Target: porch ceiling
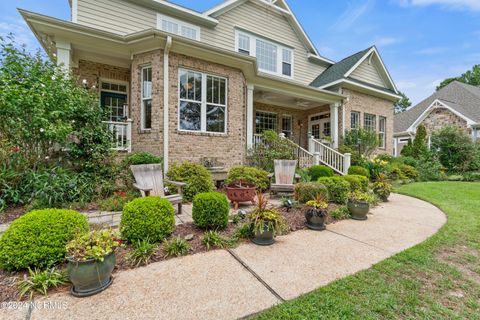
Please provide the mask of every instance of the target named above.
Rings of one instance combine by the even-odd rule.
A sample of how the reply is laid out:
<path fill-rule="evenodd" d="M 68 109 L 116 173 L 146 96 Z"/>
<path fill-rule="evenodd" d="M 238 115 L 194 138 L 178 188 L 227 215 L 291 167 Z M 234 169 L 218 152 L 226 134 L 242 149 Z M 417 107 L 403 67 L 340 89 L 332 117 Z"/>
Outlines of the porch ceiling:
<path fill-rule="evenodd" d="M 313 100 L 300 97 L 296 97 L 295 95 L 290 95 L 286 93 L 280 93 L 271 91 L 271 90 L 259 88 L 255 88 L 254 95 L 254 102 L 283 107 L 300 110 L 307 110 L 312 109 L 323 106 L 330 103 L 326 101 Z"/>

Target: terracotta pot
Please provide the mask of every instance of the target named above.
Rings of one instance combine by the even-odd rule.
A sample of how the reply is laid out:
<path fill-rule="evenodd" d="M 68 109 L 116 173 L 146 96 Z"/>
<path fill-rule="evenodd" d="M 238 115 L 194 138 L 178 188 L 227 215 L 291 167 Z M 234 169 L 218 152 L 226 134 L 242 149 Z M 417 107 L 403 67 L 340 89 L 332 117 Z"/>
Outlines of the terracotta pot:
<path fill-rule="evenodd" d="M 326 229 L 325 223 L 326 217 L 326 211 L 313 208 L 310 208 L 306 211 L 305 216 L 306 220 L 306 224 L 309 229 L 321 231 Z"/>
<path fill-rule="evenodd" d="M 361 202 L 348 200 L 347 206 L 352 216 L 352 219 L 357 220 L 367 220 L 367 215 L 369 211 L 370 207 L 369 203 L 367 202 Z"/>
<path fill-rule="evenodd" d="M 256 186 L 252 184 L 246 183 L 233 183 L 225 187 L 226 191 L 227 198 L 234 204 L 235 210 L 237 210 L 239 203 L 248 202 L 255 204 Z"/>

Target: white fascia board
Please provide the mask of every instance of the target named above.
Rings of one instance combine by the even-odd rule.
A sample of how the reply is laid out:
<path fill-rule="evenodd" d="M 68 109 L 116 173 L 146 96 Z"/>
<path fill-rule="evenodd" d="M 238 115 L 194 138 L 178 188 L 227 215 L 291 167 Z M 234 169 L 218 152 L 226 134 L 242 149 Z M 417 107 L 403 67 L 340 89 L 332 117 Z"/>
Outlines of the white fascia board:
<path fill-rule="evenodd" d="M 383 95 L 389 96 L 389 97 L 397 99 L 401 99 L 401 96 L 396 94 L 386 92 L 375 88 L 371 86 L 365 85 L 345 79 L 339 79 L 339 80 L 329 83 L 318 88 L 323 89 L 324 89 L 337 85 L 344 83 L 359 87 L 365 89 L 373 91 Z"/>
<path fill-rule="evenodd" d="M 204 12 L 203 14 L 209 16 L 216 16 L 226 12 L 235 7 L 249 0 L 228 0 L 223 2 L 218 5 L 211 8 Z"/>

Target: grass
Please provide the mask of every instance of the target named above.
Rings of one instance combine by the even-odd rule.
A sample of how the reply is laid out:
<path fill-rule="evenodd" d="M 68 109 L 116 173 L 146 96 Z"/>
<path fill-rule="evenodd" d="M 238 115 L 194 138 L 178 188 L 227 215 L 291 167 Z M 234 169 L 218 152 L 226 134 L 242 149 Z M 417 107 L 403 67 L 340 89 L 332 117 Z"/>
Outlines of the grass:
<path fill-rule="evenodd" d="M 480 183 L 440 182 L 438 183 L 418 183 L 402 186 L 395 191 L 423 199 L 440 207 L 448 216 L 448 222 L 439 232 L 425 242 L 385 260 L 369 269 L 332 283 L 315 291 L 270 309 L 256 316 L 255 319 L 480 319 Z"/>

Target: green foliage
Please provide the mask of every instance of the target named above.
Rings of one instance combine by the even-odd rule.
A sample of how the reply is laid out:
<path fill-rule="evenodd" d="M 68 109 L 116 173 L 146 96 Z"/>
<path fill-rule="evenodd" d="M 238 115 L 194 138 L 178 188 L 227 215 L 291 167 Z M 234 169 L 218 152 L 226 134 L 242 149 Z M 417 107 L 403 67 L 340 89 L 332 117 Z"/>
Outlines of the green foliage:
<path fill-rule="evenodd" d="M 461 130 L 453 126 L 448 126 L 438 131 L 433 133 L 431 141 L 432 141 L 432 150 L 435 150 L 438 156 L 440 162 L 448 171 L 459 172 L 466 172 L 470 170 L 478 170 L 478 167 L 474 167 L 480 157 L 475 145 L 472 141 L 471 137 Z"/>
<path fill-rule="evenodd" d="M 387 201 L 393 189 L 392 185 L 386 181 L 386 176 L 383 174 L 381 174 L 373 185 L 372 189 L 375 195 L 376 195 L 383 201 Z"/>
<path fill-rule="evenodd" d="M 341 177 L 326 177 L 322 178 L 317 181 L 325 185 L 328 191 L 328 196 L 329 200 L 335 203 L 340 204 L 345 204 L 347 201 L 348 194 L 350 191 L 350 183 Z"/>
<path fill-rule="evenodd" d="M 116 192 L 111 196 L 105 199 L 102 199 L 98 201 L 99 208 L 103 211 L 116 211 L 114 212 L 122 211 L 125 204 L 131 201 L 135 198 L 135 194 L 131 192 L 126 192 L 118 191 L 120 192 Z"/>
<path fill-rule="evenodd" d="M 401 152 L 400 152 L 402 156 L 407 157 L 412 157 L 414 156 L 413 145 L 412 140 L 410 139 L 407 144 L 402 148 Z"/>
<path fill-rule="evenodd" d="M 232 237 L 233 240 L 246 239 L 248 239 L 252 237 L 253 236 L 253 232 L 251 224 L 243 224 L 236 229 Z"/>
<path fill-rule="evenodd" d="M 0 238 L 0 268 L 8 270 L 18 270 L 25 269 L 29 267 L 50 267 L 64 260 L 66 253 L 66 246 L 69 241 L 72 240 L 77 232 L 88 232 L 88 226 L 87 218 L 78 212 L 70 210 L 52 209 L 32 211 L 15 220 Z"/>
<path fill-rule="evenodd" d="M 412 166 L 405 164 L 400 164 L 399 167 L 403 175 L 410 179 L 415 180 L 418 178 L 418 171 Z"/>
<path fill-rule="evenodd" d="M 314 200 L 311 200 L 306 203 L 307 206 L 314 208 L 318 210 L 322 210 L 327 208 L 328 206 L 328 202 L 326 201 L 326 197 L 319 193 L 315 198 Z"/>
<path fill-rule="evenodd" d="M 268 172 L 263 170 L 258 169 L 254 167 L 240 166 L 236 166 L 238 167 L 233 167 L 229 170 L 227 178 L 225 182 L 227 185 L 235 182 L 236 181 L 242 181 L 250 183 L 255 185 L 259 191 L 266 191 L 269 187 L 269 183 Z"/>
<path fill-rule="evenodd" d="M 190 249 L 190 245 L 188 244 L 186 240 L 180 237 L 174 237 L 174 238 L 170 240 L 165 242 L 164 246 L 164 250 L 166 254 L 166 257 L 171 257 L 175 256 L 176 257 L 181 256 L 187 254 Z"/>
<path fill-rule="evenodd" d="M 268 172 L 274 172 L 274 160 L 297 160 L 296 150 L 296 146 L 288 139 L 281 138 L 275 131 L 265 131 L 262 135 L 262 143 L 258 143 L 250 152 L 249 162 L 251 166 L 259 168 Z"/>
<path fill-rule="evenodd" d="M 377 133 L 373 130 L 359 129 L 354 129 L 356 130 L 347 131 L 345 135 L 344 141 L 344 145 L 348 146 L 354 150 L 358 150 L 361 156 L 370 157 L 377 148 L 378 148 L 379 142 Z"/>
<path fill-rule="evenodd" d="M 334 172 L 333 169 L 327 166 L 323 165 L 315 165 L 309 168 L 309 174 L 312 180 L 312 181 L 316 181 L 321 177 L 330 177 L 334 176 Z"/>
<path fill-rule="evenodd" d="M 193 200 L 192 219 L 193 217 L 194 224 L 200 228 L 207 229 L 224 229 L 228 224 L 228 218 L 230 210 L 229 202 L 224 194 L 216 192 L 205 193 L 197 194 Z"/>
<path fill-rule="evenodd" d="M 253 211 L 248 214 L 248 219 L 251 224 L 253 233 L 255 234 L 260 233 L 260 234 L 266 231 L 272 231 L 275 236 L 282 233 L 286 231 L 288 227 L 286 222 L 282 215 L 274 208 L 267 208 L 268 202 L 264 195 L 258 192 L 257 197 L 257 206 Z"/>
<path fill-rule="evenodd" d="M 336 220 L 342 220 L 349 219 L 351 216 L 349 209 L 345 206 L 340 206 L 340 207 L 332 211 L 330 214 L 331 217 Z"/>
<path fill-rule="evenodd" d="M 418 172 L 418 181 L 442 181 L 446 179 L 446 175 L 444 169 L 442 165 L 438 160 L 436 156 L 432 154 L 427 155 L 421 158 L 417 161 L 416 169 Z"/>
<path fill-rule="evenodd" d="M 328 197 L 328 192 L 327 188 L 324 184 L 317 182 L 308 182 L 302 183 L 295 184 L 295 200 L 301 203 L 305 203 L 311 200 L 315 199 L 316 195 L 320 193 L 325 197 Z"/>
<path fill-rule="evenodd" d="M 206 246 L 207 250 L 210 250 L 210 248 L 223 248 L 227 247 L 229 244 L 229 240 L 223 237 L 216 231 L 206 231 L 203 236 L 202 241 L 202 243 Z"/>
<path fill-rule="evenodd" d="M 448 181 L 463 181 L 464 179 L 465 178 L 461 175 L 449 175 L 447 178 Z"/>
<path fill-rule="evenodd" d="M 366 202 L 370 204 L 374 203 L 376 201 L 372 195 L 372 194 L 365 192 L 353 191 L 355 192 L 350 192 L 348 195 L 348 200 L 354 202 Z"/>
<path fill-rule="evenodd" d="M 152 257 L 157 251 L 158 245 L 154 243 L 151 243 L 149 239 L 145 237 L 145 239 L 135 241 L 133 244 L 133 247 L 131 251 L 129 251 L 126 257 L 127 261 L 133 266 L 138 267 L 144 265 L 148 265 Z"/>
<path fill-rule="evenodd" d="M 359 166 L 351 166 L 348 171 L 348 174 L 351 175 L 360 175 L 365 177 L 370 178 L 370 175 L 369 170 L 363 167 Z"/>
<path fill-rule="evenodd" d="M 417 159 L 428 152 L 427 139 L 427 133 L 426 129 L 424 125 L 419 125 L 417 129 L 415 137 L 412 144 L 412 152 L 413 152 L 412 156 Z"/>
<path fill-rule="evenodd" d="M 296 173 L 300 178 L 299 181 L 303 183 L 307 182 L 311 182 L 312 180 L 311 176 L 310 176 L 308 168 L 304 168 L 304 169 L 297 168 Z"/>
<path fill-rule="evenodd" d="M 42 271 L 36 268 L 33 270 L 30 268 L 28 268 L 28 275 L 18 282 L 19 294 L 20 299 L 28 294 L 30 301 L 36 292 L 46 296 L 49 289 L 55 287 L 68 283 L 68 279 L 66 275 L 63 271 L 58 271 L 54 268 L 49 269 Z"/>
<path fill-rule="evenodd" d="M 445 79 L 437 88 L 437 91 L 455 81 L 457 81 L 475 86 L 480 86 L 480 65 L 474 65 L 471 70 L 466 71 L 465 73 L 458 77 L 450 78 Z"/>
<path fill-rule="evenodd" d="M 468 172 L 463 175 L 464 181 L 472 182 L 476 181 L 480 181 L 480 172 Z"/>
<path fill-rule="evenodd" d="M 354 165 L 360 165 L 362 162 L 362 156 L 359 152 L 358 146 L 358 142 L 356 146 L 348 146 L 344 144 L 339 147 L 338 150 L 340 153 L 344 154 L 349 153 L 351 156 L 351 164 Z"/>
<path fill-rule="evenodd" d="M 172 181 L 182 182 L 186 183 L 183 189 L 183 196 L 186 201 L 192 201 L 196 194 L 214 191 L 214 185 L 211 173 L 204 166 L 186 161 L 179 165 L 175 163 L 172 164 L 167 174 L 168 179 Z M 170 184 L 169 187 L 172 192 L 176 192 L 176 188 Z"/>
<path fill-rule="evenodd" d="M 366 177 L 362 175 L 349 175 L 351 174 L 341 177 L 343 180 L 347 181 L 350 185 L 350 190 L 353 191 L 368 191 L 369 183 L 369 179 Z"/>
<path fill-rule="evenodd" d="M 131 165 L 135 165 L 156 164 L 163 164 L 163 158 L 159 156 L 157 156 L 147 152 L 141 152 L 137 153 L 133 153 L 127 156 L 124 160 L 125 165 L 129 166 Z"/>
<path fill-rule="evenodd" d="M 69 258 L 75 261 L 86 261 L 88 260 L 103 261 L 106 256 L 114 252 L 114 251 L 120 244 L 117 233 L 118 232 L 108 229 L 96 230 L 86 233 L 77 233 L 74 239 L 71 240 L 67 245 L 67 253 Z"/>
<path fill-rule="evenodd" d="M 131 243 L 138 240 L 147 239 L 155 243 L 162 241 L 174 231 L 175 225 L 174 210 L 171 203 L 167 200 L 159 197 L 147 197 L 136 199 L 126 204 L 123 210 L 120 227 L 122 238 Z"/>
<path fill-rule="evenodd" d="M 399 92 L 399 93 L 402 98 L 394 103 L 394 113 L 397 114 L 406 111 L 412 104 L 410 100 L 403 92 Z"/>
<path fill-rule="evenodd" d="M 106 116 L 98 101 L 96 92 L 89 92 L 76 84 L 76 79 L 66 74 L 50 60 L 44 60 L 41 54 L 31 55 L 23 48 L 0 38 L 0 103 L 1 107 L 0 122 L 0 188 L 7 190 L 2 198 L 5 206 L 25 204 L 35 201 L 37 207 L 66 206 L 73 202 L 87 202 L 105 186 L 110 187 L 115 167 L 112 161 L 112 133 L 102 122 Z"/>

